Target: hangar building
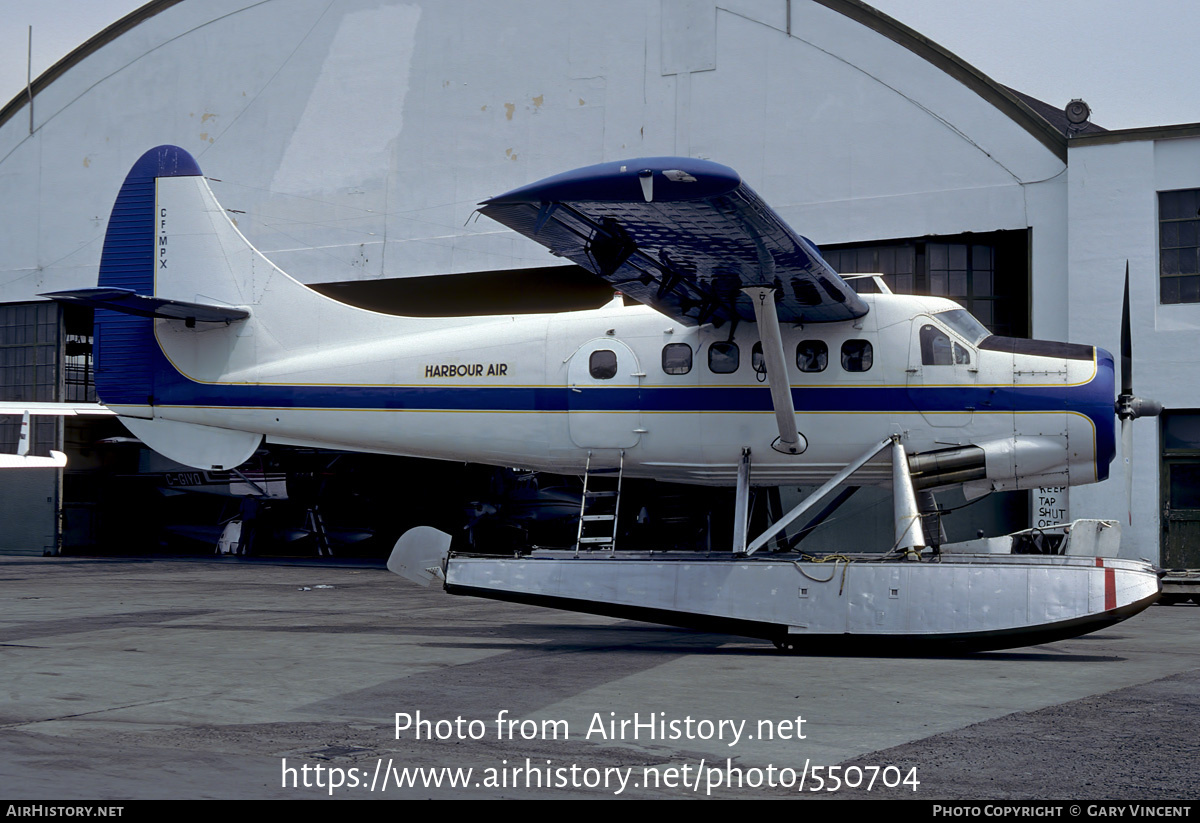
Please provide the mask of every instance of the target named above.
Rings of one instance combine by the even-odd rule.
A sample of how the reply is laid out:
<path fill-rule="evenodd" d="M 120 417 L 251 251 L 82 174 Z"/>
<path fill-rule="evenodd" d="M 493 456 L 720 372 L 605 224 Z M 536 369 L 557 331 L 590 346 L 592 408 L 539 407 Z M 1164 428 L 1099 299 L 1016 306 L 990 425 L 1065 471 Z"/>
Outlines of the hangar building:
<path fill-rule="evenodd" d="M 1117 353 L 1125 260 L 1131 265 L 1137 392 L 1164 402 L 1166 417 L 1136 426 L 1133 513 L 1124 551 L 1154 559 L 1192 529 L 1200 492 L 1200 385 L 1179 376 L 1195 368 L 1199 309 L 1200 125 L 1108 132 L 1004 87 L 917 33 L 857 0 L 614 0 L 602 4 L 531 0 L 153 0 L 70 53 L 0 111 L 0 400 L 85 399 L 90 393 L 90 318 L 39 298 L 42 292 L 94 285 L 106 223 L 116 191 L 133 162 L 150 146 L 173 142 L 193 154 L 244 234 L 285 272 L 351 303 L 408 312 L 419 298 L 462 314 L 481 304 L 512 310 L 487 282 L 525 282 L 524 292 L 552 302 L 557 282 L 574 302 L 595 299 L 597 292 L 535 243 L 471 215 L 480 200 L 567 169 L 627 157 L 686 154 L 733 166 L 790 224 L 820 245 L 839 272 L 883 271 L 894 290 L 952 296 L 999 334 L 1094 343 Z M 42 554 L 81 550 L 112 537 L 113 510 L 137 514 L 143 499 L 108 481 L 138 463 L 97 441 L 122 435 L 110 425 L 57 420 L 36 425 L 37 450 L 67 447 L 70 467 L 0 476 L 0 551 Z M 1121 455 L 1108 482 L 1072 489 L 1063 516 L 1122 518 L 1126 508 Z M 985 505 L 956 528 L 1028 525 L 1049 502 L 1022 492 Z M 18 425 L 3 422 L 1 449 L 12 451 Z M 422 297 L 405 283 L 430 278 Z"/>

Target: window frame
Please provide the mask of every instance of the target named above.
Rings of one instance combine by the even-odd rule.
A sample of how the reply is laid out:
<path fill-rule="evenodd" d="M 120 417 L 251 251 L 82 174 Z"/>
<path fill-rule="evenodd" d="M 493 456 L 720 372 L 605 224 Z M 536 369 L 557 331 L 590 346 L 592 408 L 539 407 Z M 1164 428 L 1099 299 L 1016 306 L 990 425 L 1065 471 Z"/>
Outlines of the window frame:
<path fill-rule="evenodd" d="M 1158 270 L 1159 292 L 1158 299 L 1160 305 L 1179 305 L 1200 303 L 1200 188 L 1183 188 L 1156 191 L 1158 234 Z M 1167 217 L 1163 215 L 1175 209 L 1164 207 L 1165 201 L 1181 195 L 1190 197 L 1191 203 L 1183 208 L 1184 215 Z"/>
<path fill-rule="evenodd" d="M 615 377 L 619 368 L 619 358 L 616 351 L 609 349 L 595 349 L 589 354 L 588 371 L 590 378 L 597 380 L 611 380 Z M 605 366 L 601 368 L 601 374 L 597 374 L 598 367 L 596 361 L 596 356 L 603 354 L 607 354 L 612 355 L 611 373 L 606 373 L 609 367 Z"/>
<path fill-rule="evenodd" d="M 797 342 L 795 354 L 797 370 L 803 373 L 812 373 L 812 374 L 824 372 L 828 368 L 829 358 L 829 350 L 828 345 L 824 340 L 816 339 L 801 340 Z M 819 369 L 808 369 L 804 368 L 800 360 L 800 347 L 806 344 L 815 344 L 820 346 L 823 351 L 824 362 Z"/>
<path fill-rule="evenodd" d="M 714 374 L 736 374 L 740 369 L 740 350 L 737 343 L 732 341 L 717 341 L 709 344 L 707 359 L 709 371 Z M 713 367 L 713 351 L 719 347 L 731 349 L 733 353 L 733 368 L 728 370 L 718 370 Z"/>
<path fill-rule="evenodd" d="M 873 367 L 873 345 L 870 340 L 863 338 L 852 338 L 844 341 L 840 348 L 840 361 L 843 371 L 850 373 L 866 373 Z M 849 368 L 847 364 L 847 358 L 855 356 L 846 350 L 852 344 L 863 344 L 858 354 L 860 361 L 865 363 L 865 367 L 858 369 Z"/>
<path fill-rule="evenodd" d="M 676 376 L 689 374 L 694 365 L 694 353 L 690 344 L 681 342 L 672 342 L 664 345 L 661 354 L 660 365 L 664 374 Z M 668 350 L 674 348 L 683 347 L 687 352 L 687 367 L 681 371 L 668 369 L 666 360 Z"/>

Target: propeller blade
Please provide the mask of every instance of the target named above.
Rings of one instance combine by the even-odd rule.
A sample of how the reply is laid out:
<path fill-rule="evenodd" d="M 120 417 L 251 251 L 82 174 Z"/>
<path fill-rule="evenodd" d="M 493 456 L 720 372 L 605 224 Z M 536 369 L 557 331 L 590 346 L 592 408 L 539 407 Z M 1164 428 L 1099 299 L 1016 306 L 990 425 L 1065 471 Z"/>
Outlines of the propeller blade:
<path fill-rule="evenodd" d="M 1127 259 L 1121 325 L 1121 394 L 1126 395 L 1132 395 L 1132 365 L 1131 342 L 1130 311 L 1129 263 Z"/>
<path fill-rule="evenodd" d="M 1132 367 L 1129 274 L 1129 263 L 1127 259 L 1126 266 L 1121 325 L 1121 396 L 1127 399 L 1132 397 Z M 1125 479 L 1127 503 L 1127 517 L 1129 525 L 1132 525 L 1133 470 L 1132 461 L 1133 430 L 1131 417 L 1121 417 L 1121 428 L 1122 456 L 1125 468 Z"/>
<path fill-rule="evenodd" d="M 1132 426 L 1134 421 L 1130 418 L 1121 419 L 1122 458 L 1124 462 L 1127 503 L 1128 523 L 1132 526 L 1133 467 L 1132 462 L 1133 431 Z"/>

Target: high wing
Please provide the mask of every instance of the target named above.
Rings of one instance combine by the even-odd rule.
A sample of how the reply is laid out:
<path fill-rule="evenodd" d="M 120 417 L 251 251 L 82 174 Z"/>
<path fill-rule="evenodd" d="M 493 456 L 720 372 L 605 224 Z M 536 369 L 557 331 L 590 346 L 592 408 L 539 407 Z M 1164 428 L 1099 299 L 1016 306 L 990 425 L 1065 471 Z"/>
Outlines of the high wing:
<path fill-rule="evenodd" d="M 606 279 L 624 293 L 688 325 L 755 319 L 754 307 L 741 289 L 754 286 L 774 288 L 777 314 L 781 322 L 833 322 L 865 316 L 869 307 L 822 258 L 815 244 L 791 230 L 732 169 L 713 162 L 689 158 L 659 157 L 603 163 L 554 176 L 482 202 L 480 212 Z"/>

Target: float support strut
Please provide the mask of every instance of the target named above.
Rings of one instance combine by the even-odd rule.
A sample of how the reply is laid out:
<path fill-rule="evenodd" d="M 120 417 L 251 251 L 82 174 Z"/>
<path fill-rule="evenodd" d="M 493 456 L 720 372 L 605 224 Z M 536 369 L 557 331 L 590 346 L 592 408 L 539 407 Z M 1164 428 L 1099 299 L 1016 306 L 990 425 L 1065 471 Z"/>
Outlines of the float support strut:
<path fill-rule="evenodd" d="M 863 454 L 811 494 L 753 541 L 743 552 L 738 552 L 738 545 L 735 541 L 735 552 L 751 555 L 763 546 L 776 534 L 784 529 L 793 521 L 815 505 L 826 495 L 885 448 L 893 443 L 893 439 L 889 437 L 881 442 L 874 444 Z"/>
<path fill-rule="evenodd" d="M 918 507 L 909 469 L 906 452 L 898 436 L 893 441 L 893 489 L 895 544 L 893 548 L 906 551 L 925 547 L 926 543 L 922 527 L 920 511 Z"/>
<path fill-rule="evenodd" d="M 750 458 L 750 448 L 743 448 L 738 470 L 735 503 L 733 549 L 735 554 L 746 554 L 746 544 L 748 532 L 749 501 Z"/>

